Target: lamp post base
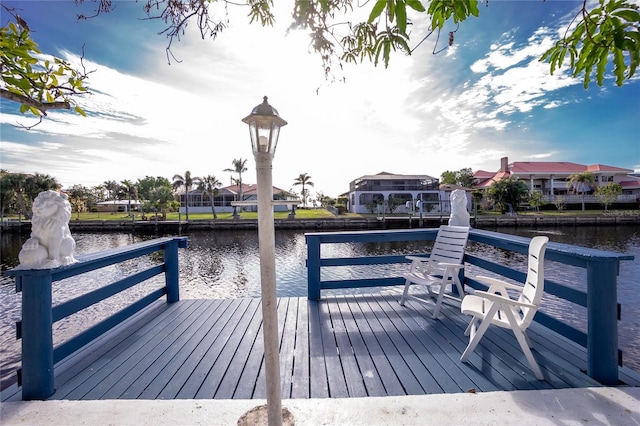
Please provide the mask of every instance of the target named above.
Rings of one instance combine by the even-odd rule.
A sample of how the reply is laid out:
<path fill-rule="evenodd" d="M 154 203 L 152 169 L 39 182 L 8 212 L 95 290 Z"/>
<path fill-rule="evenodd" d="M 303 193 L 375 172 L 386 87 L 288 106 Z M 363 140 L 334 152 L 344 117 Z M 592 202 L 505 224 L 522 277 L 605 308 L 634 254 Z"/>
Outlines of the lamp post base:
<path fill-rule="evenodd" d="M 240 426 L 255 426 L 268 425 L 268 410 L 267 405 L 262 405 L 253 408 L 242 415 L 239 419 L 237 425 Z M 282 418 L 284 426 L 291 426 L 295 425 L 294 415 L 286 408 L 282 408 Z"/>

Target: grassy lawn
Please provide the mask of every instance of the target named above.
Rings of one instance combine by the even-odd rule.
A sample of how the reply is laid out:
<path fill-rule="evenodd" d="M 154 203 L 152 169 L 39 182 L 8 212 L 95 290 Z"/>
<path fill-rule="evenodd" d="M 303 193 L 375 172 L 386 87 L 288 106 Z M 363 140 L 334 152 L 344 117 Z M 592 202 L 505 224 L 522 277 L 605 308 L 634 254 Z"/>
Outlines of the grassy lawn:
<path fill-rule="evenodd" d="M 295 219 L 326 219 L 373 218 L 379 216 L 375 214 L 361 214 L 349 213 L 343 214 L 337 217 L 327 210 L 323 209 L 297 209 Z M 73 213 L 71 220 L 75 220 L 88 221 L 92 220 L 103 221 L 116 221 L 131 220 L 131 217 L 124 213 L 97 212 L 93 213 L 85 212 L 80 213 Z M 580 211 L 582 210 L 548 211 L 534 212 L 530 211 L 524 212 L 518 212 L 518 216 L 598 216 L 606 214 L 604 209 Z M 212 213 L 189 213 L 189 220 L 213 220 Z M 180 219 L 187 220 L 184 214 L 180 215 L 176 212 L 171 212 L 167 214 L 167 220 L 176 221 Z M 257 212 L 240 212 L 241 219 L 252 219 L 257 220 L 258 217 Z M 217 213 L 218 220 L 233 220 L 232 213 Z M 480 211 L 477 216 L 502 216 L 499 212 L 487 211 Z M 289 210 L 284 212 L 274 212 L 275 219 L 288 219 Z M 400 214 L 386 214 L 385 217 L 399 217 L 406 218 L 409 216 L 405 213 Z M 18 215 L 6 215 L 3 220 L 18 220 Z M 134 220 L 142 220 L 142 215 L 136 212 Z M 148 220 L 153 220 L 153 214 L 147 214 Z M 448 213 L 443 213 L 442 216 L 448 216 Z M 611 213 L 615 214 L 616 210 L 612 210 Z M 425 217 L 430 216 L 425 213 Z"/>
<path fill-rule="evenodd" d="M 86 212 L 80 213 L 73 213 L 71 220 L 83 220 L 116 221 L 131 220 L 131 217 L 126 214 L 121 212 L 115 214 L 107 212 L 92 213 Z M 336 217 L 326 209 L 297 209 L 295 219 L 330 219 Z M 189 220 L 213 220 L 213 213 L 189 213 Z M 168 212 L 166 220 L 186 220 L 185 214 L 179 214 L 176 212 Z M 257 221 L 258 216 L 257 212 L 240 212 L 241 219 L 256 219 Z M 233 220 L 232 213 L 217 213 L 217 220 Z M 288 219 L 289 211 L 284 212 L 274 212 L 275 219 Z M 136 212 L 135 216 L 135 220 L 142 220 L 142 215 Z M 153 220 L 153 214 L 147 214 L 148 220 Z M 18 219 L 18 216 L 7 216 L 8 219 Z"/>

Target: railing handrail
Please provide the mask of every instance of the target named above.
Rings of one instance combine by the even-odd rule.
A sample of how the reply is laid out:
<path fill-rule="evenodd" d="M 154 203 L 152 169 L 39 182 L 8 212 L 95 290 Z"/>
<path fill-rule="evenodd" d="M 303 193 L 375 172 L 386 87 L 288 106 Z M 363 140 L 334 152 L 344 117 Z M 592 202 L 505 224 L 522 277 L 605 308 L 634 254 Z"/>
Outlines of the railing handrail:
<path fill-rule="evenodd" d="M 564 298 L 568 295 L 573 299 L 580 300 L 587 308 L 587 336 L 571 327 L 540 312 L 536 317 L 536 321 L 587 347 L 588 374 L 603 384 L 618 384 L 618 344 L 617 323 L 618 319 L 617 282 L 620 261 L 635 259 L 630 255 L 557 243 L 548 243 L 545 258 L 561 263 L 587 269 L 587 288 L 585 297 L 581 297 L 578 290 L 547 280 L 556 295 Z M 389 263 L 393 261 L 405 262 L 398 256 L 390 256 L 389 261 L 383 261 L 384 256 L 354 260 L 347 258 L 333 259 L 321 258 L 320 245 L 328 243 L 374 242 L 430 240 L 435 239 L 438 228 L 426 229 L 306 233 L 308 281 L 308 298 L 313 299 L 320 299 L 322 289 L 328 289 L 396 285 L 405 282 L 401 277 L 395 277 L 349 280 L 321 281 L 320 269 L 324 266 L 346 266 L 368 264 L 379 262 Z M 471 229 L 469 240 L 516 252 L 526 253 L 530 239 L 523 237 L 476 229 Z M 511 278 L 520 277 L 521 272 L 503 265 L 494 266 L 484 264 L 492 271 Z M 483 287 L 473 279 L 465 277 L 464 283 L 475 288 Z M 480 262 L 472 256 L 466 256 L 465 261 L 472 264 Z"/>
<path fill-rule="evenodd" d="M 22 367 L 19 373 L 19 380 L 22 385 L 22 400 L 45 399 L 54 393 L 54 364 L 163 296 L 167 295 L 167 303 L 179 301 L 178 249 L 187 247 L 187 237 L 157 238 L 156 239 L 85 255 L 77 255 L 78 263 L 49 269 L 27 269 L 19 267 L 6 271 L 6 275 L 14 276 L 16 281 L 16 292 L 22 292 L 22 319 L 16 323 L 17 337 L 22 339 Z M 131 303 L 126 307 L 85 330 L 81 330 L 79 334 L 54 348 L 53 343 L 53 323 L 163 272 L 166 276 L 164 286 Z M 164 263 L 155 265 L 55 306 L 52 302 L 52 283 L 63 279 L 75 276 L 124 261 L 160 251 L 164 249 Z"/>

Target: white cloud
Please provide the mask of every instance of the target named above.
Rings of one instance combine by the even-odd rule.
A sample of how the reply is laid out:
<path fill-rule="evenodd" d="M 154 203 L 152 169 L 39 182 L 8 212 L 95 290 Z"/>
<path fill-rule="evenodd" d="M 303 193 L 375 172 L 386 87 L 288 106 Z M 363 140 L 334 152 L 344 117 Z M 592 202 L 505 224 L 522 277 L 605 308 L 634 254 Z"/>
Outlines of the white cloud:
<path fill-rule="evenodd" d="M 547 152 L 545 153 L 540 153 L 531 155 L 527 158 L 529 158 L 537 160 L 553 157 L 556 153 L 557 152 Z"/>
<path fill-rule="evenodd" d="M 318 55 L 308 53 L 308 36 L 303 32 L 292 32 L 284 38 L 284 24 L 272 29 L 243 25 L 241 20 L 232 19 L 232 24 L 214 42 L 189 33 L 173 46 L 175 56 L 182 61 L 166 65 L 166 40 L 159 37 L 137 64 L 139 71 L 128 74 L 85 57 L 86 68 L 97 70 L 90 76 L 91 95 L 81 99 L 81 106 L 90 113 L 88 118 L 65 112 L 51 112 L 47 120 L 30 132 L 31 139 L 39 139 L 38 143 L 3 142 L 3 167 L 28 172 L 39 171 L 54 175 L 65 185 L 95 185 L 108 180 L 138 179 L 148 175 L 169 177 L 190 170 L 194 176 L 213 174 L 222 182 L 229 182 L 229 173 L 223 172 L 235 158 L 249 158 L 246 182 L 254 181 L 253 162 L 246 126 L 241 121 L 265 94 L 289 124 L 283 128 L 274 164 L 274 185 L 288 190 L 299 173 L 308 173 L 315 183 L 314 190 L 335 196 L 348 190 L 348 182 L 362 175 L 383 171 L 440 176 L 442 171 L 466 168 L 497 170 L 499 158 L 508 154 L 511 158 L 535 158 L 536 149 L 546 149 L 531 141 L 522 144 L 523 135 L 535 139 L 534 132 L 524 133 L 523 115 L 539 109 L 560 108 L 573 100 L 556 98 L 553 93 L 579 83 L 561 71 L 550 77 L 548 67 L 537 60 L 550 45 L 555 29 L 542 27 L 529 37 L 528 43 L 516 43 L 516 30 L 501 35 L 484 56 L 456 74 L 462 56 L 471 52 L 457 43 L 443 55 L 433 56 L 429 46 L 409 57 L 394 56 L 388 69 L 367 64 L 347 65 L 343 72 L 347 83 L 326 84 Z M 0 123 L 15 123 L 15 115 L 0 114 Z M 80 58 L 65 52 L 66 58 L 77 64 Z"/>

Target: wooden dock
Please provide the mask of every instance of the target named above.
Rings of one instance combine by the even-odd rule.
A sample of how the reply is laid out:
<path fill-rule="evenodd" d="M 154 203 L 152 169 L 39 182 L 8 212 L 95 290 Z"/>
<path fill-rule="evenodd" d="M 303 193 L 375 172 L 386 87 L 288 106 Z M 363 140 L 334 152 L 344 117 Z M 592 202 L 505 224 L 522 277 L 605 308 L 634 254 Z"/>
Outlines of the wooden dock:
<path fill-rule="evenodd" d="M 529 333 L 536 356 L 546 380 L 536 380 L 510 331 L 491 327 L 467 364 L 459 361 L 468 339 L 463 335 L 468 319 L 460 314 L 458 302 L 444 302 L 439 320 L 430 319 L 433 302 L 410 301 L 405 308 L 398 305 L 398 291 L 390 290 L 378 294 L 338 296 L 328 296 L 317 302 L 303 298 L 279 298 L 279 308 L 282 398 L 330 398 L 567 388 L 601 386 L 586 374 L 586 350 L 536 324 L 531 325 Z M 55 393 L 48 399 L 85 400 L 118 399 L 239 399 L 265 398 L 260 298 L 243 299 L 185 300 L 170 304 L 159 301 L 57 364 L 55 371 Z M 20 388 L 15 385 L 2 392 L 2 400 L 20 400 Z M 627 383 L 637 387 L 639 382 Z"/>

